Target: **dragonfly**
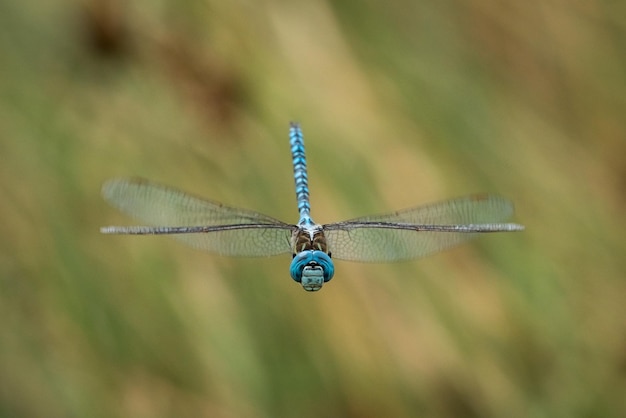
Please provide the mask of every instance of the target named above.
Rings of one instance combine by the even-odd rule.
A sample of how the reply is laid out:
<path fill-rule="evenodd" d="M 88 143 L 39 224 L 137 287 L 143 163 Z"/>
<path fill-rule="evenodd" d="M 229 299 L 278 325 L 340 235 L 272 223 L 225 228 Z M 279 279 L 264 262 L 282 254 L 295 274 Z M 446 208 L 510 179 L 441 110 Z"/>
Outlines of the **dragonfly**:
<path fill-rule="evenodd" d="M 154 235 L 171 235 L 192 247 L 228 256 L 258 257 L 292 253 L 290 276 L 308 292 L 317 291 L 334 276 L 334 259 L 373 263 L 392 262 L 419 258 L 453 247 L 482 233 L 522 231 L 524 226 L 514 223 L 504 223 L 514 212 L 512 202 L 496 194 L 476 194 L 380 215 L 367 216 L 329 224 L 317 224 L 311 217 L 306 157 L 302 130 L 299 124 L 291 122 L 289 133 L 299 220 L 296 224 L 289 224 L 258 212 L 228 206 L 141 178 L 122 178 L 109 180 L 102 187 L 103 198 L 118 210 L 147 224 L 147 226 L 105 226 L 99 230 L 104 234 Z"/>

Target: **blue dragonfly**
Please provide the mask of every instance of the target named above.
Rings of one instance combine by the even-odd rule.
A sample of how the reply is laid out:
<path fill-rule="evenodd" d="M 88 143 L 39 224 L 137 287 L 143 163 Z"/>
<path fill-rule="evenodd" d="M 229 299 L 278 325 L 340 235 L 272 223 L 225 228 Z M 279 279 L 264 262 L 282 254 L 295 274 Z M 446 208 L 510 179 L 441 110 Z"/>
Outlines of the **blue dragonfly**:
<path fill-rule="evenodd" d="M 289 224 L 257 212 L 228 206 L 191 195 L 181 191 L 140 178 L 112 179 L 103 184 L 102 193 L 104 199 L 117 209 L 152 226 L 109 226 L 100 228 L 103 234 L 170 235 L 193 247 L 229 256 L 257 257 L 291 253 L 293 257 L 290 268 L 291 277 L 307 291 L 317 291 L 334 276 L 333 258 L 361 262 L 389 262 L 419 258 L 454 246 L 474 237 L 479 233 L 519 231 L 525 229 L 521 224 L 501 223 L 513 215 L 513 204 L 505 198 L 491 194 L 477 194 L 386 214 L 361 217 L 350 220 L 323 225 L 315 223 L 310 215 L 308 180 L 303 134 L 298 123 L 290 123 L 290 140 L 297 200 L 300 218 L 297 224 Z"/>

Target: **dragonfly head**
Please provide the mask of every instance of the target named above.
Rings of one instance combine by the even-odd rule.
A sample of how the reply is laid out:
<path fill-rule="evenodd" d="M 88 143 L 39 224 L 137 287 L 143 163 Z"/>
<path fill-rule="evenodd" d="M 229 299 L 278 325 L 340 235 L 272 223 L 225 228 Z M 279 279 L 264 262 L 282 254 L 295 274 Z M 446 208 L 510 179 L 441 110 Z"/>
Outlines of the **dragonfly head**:
<path fill-rule="evenodd" d="M 329 281 L 334 276 L 334 265 L 329 255 L 321 251 L 313 250 L 306 250 L 295 255 L 290 266 L 290 273 L 292 278 L 297 282 L 301 283 L 303 287 L 306 291 L 316 291 L 320 290 L 324 283 Z"/>

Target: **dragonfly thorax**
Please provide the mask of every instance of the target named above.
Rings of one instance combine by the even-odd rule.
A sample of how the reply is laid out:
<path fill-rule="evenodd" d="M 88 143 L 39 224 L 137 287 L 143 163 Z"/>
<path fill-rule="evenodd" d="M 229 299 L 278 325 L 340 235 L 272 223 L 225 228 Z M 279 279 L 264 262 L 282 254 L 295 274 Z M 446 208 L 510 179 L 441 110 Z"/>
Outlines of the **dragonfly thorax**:
<path fill-rule="evenodd" d="M 294 255 L 303 251 L 312 250 L 321 251 L 325 253 L 330 254 L 328 250 L 327 241 L 321 225 L 299 225 L 297 230 L 295 230 L 292 236 L 292 248 Z"/>

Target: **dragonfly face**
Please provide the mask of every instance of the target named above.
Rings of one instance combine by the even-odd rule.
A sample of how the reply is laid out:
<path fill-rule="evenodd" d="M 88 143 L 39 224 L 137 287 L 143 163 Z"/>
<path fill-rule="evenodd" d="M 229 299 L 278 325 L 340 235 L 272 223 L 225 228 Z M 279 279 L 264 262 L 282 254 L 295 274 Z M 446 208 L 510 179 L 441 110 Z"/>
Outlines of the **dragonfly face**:
<path fill-rule="evenodd" d="M 329 255 L 324 252 L 316 250 L 306 250 L 294 255 L 290 268 L 291 277 L 297 282 L 301 283 L 303 287 L 306 291 L 316 291 L 320 290 L 324 283 L 332 279 L 334 272 L 334 265 Z"/>

